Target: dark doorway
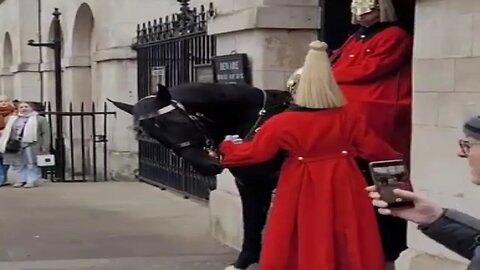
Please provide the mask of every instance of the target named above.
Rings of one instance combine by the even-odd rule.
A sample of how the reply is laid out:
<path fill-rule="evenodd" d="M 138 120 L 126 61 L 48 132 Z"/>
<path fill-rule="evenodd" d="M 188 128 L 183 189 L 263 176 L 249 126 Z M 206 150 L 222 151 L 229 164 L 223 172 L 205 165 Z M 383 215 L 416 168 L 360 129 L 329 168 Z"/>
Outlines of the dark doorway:
<path fill-rule="evenodd" d="M 332 50 L 339 48 L 343 44 L 350 34 L 354 32 L 357 28 L 357 26 L 351 24 L 351 14 L 350 10 L 351 0 L 320 0 L 320 5 L 322 8 L 322 28 L 319 33 L 319 38 L 329 44 L 329 48 Z M 413 35 L 415 10 L 415 0 L 393 0 L 399 21 L 398 24 Z"/>

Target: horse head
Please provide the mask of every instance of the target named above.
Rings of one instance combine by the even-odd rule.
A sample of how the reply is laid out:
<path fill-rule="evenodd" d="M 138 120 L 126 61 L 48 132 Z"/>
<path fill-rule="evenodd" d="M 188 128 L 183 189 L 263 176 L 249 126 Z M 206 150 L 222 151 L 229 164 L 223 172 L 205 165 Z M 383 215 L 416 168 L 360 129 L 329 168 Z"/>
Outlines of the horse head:
<path fill-rule="evenodd" d="M 291 102 L 292 98 L 289 92 L 278 90 L 262 90 L 250 86 L 240 85 L 205 84 L 194 84 L 177 85 L 171 92 L 164 85 L 159 85 L 156 95 L 143 98 L 134 106 L 117 103 L 116 106 L 122 110 L 133 114 L 135 126 L 139 132 L 143 133 L 156 140 L 165 147 L 171 149 L 178 155 L 182 157 L 192 165 L 195 170 L 204 175 L 215 175 L 221 172 L 222 168 L 218 160 L 209 155 L 209 151 L 220 143 L 225 135 L 237 134 L 246 139 L 251 138 L 257 128 L 268 118 L 285 110 Z"/>
<path fill-rule="evenodd" d="M 165 86 L 159 84 L 158 91 L 155 96 L 149 96 L 144 98 L 135 104 L 132 108 L 127 105 L 118 103 L 113 105 L 133 115 L 134 119 L 135 127 L 141 132 L 156 140 L 165 147 L 170 149 L 190 163 L 195 170 L 204 175 L 216 175 L 222 172 L 223 168 L 218 160 L 210 156 L 205 150 L 212 147 L 213 142 L 209 137 L 201 122 L 195 116 L 188 114 L 182 104 L 172 99 L 170 92 Z"/>

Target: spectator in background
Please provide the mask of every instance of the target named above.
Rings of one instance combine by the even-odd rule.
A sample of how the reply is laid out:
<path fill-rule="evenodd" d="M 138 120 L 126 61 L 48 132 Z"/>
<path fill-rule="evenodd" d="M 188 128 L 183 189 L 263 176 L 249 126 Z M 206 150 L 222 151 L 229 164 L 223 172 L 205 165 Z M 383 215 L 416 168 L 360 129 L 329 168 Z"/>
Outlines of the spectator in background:
<path fill-rule="evenodd" d="M 19 172 L 14 187 L 18 188 L 22 187 L 29 188 L 35 187 L 41 178 L 41 170 L 36 163 L 37 156 L 43 154 L 47 154 L 50 143 L 50 138 L 49 129 L 47 121 L 43 116 L 39 116 L 31 104 L 22 101 L 18 105 L 18 114 L 11 116 L 0 138 L 0 151 L 4 156 L 4 164 L 12 165 Z"/>
<path fill-rule="evenodd" d="M 5 127 L 11 115 L 14 114 L 15 110 L 15 106 L 12 104 L 7 96 L 2 95 L 1 97 L 0 95 L 0 136 L 2 132 L 3 133 Z M 3 156 L 4 155 L 0 154 L 0 187 L 2 187 L 8 185 L 8 182 L 7 175 L 9 167 L 8 165 L 4 165 L 3 160 Z"/>

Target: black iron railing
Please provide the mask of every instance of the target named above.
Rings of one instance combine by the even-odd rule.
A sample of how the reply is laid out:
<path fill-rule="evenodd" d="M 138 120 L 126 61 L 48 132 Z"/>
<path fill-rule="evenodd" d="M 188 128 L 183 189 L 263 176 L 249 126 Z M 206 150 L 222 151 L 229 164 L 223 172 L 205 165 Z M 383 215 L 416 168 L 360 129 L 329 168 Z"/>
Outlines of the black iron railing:
<path fill-rule="evenodd" d="M 180 0 L 180 12 L 169 16 L 138 25 L 132 48 L 137 51 L 138 71 L 138 98 L 140 99 L 155 92 L 158 83 L 171 87 L 181 84 L 195 81 L 196 66 L 210 65 L 212 57 L 216 55 L 216 37 L 207 35 L 207 20 L 216 14 L 212 3 L 207 8 L 203 6 L 198 9 L 189 7 L 187 0 Z M 216 187 L 216 178 L 203 176 L 195 172 L 191 166 L 181 158 L 173 154 L 171 150 L 165 148 L 153 140 L 146 138 L 139 138 L 139 176 L 141 180 L 164 188 L 169 187 L 181 192 L 187 196 L 192 195 L 202 198 L 208 199 L 210 191 Z"/>

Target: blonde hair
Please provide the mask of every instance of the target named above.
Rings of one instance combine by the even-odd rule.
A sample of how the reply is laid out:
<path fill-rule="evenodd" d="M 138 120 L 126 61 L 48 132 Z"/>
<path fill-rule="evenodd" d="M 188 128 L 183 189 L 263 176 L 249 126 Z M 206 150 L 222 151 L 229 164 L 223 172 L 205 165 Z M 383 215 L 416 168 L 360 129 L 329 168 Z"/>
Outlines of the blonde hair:
<path fill-rule="evenodd" d="M 8 96 L 4 95 L 0 95 L 0 101 L 10 102 L 10 98 Z"/>
<path fill-rule="evenodd" d="M 380 13 L 380 22 L 394 22 L 398 21 L 398 20 L 394 6 L 391 0 L 376 0 L 376 1 L 378 5 L 377 7 Z M 358 21 L 356 15 L 352 14 L 352 24 L 358 24 Z"/>
<path fill-rule="evenodd" d="M 328 56 L 326 51 L 328 47 L 326 43 L 318 41 L 314 41 L 309 45 L 310 49 L 306 56 L 301 77 L 300 78 L 294 99 L 296 104 L 303 107 L 316 109 L 337 108 L 345 106 L 345 99 L 336 81 L 333 76 Z"/>

